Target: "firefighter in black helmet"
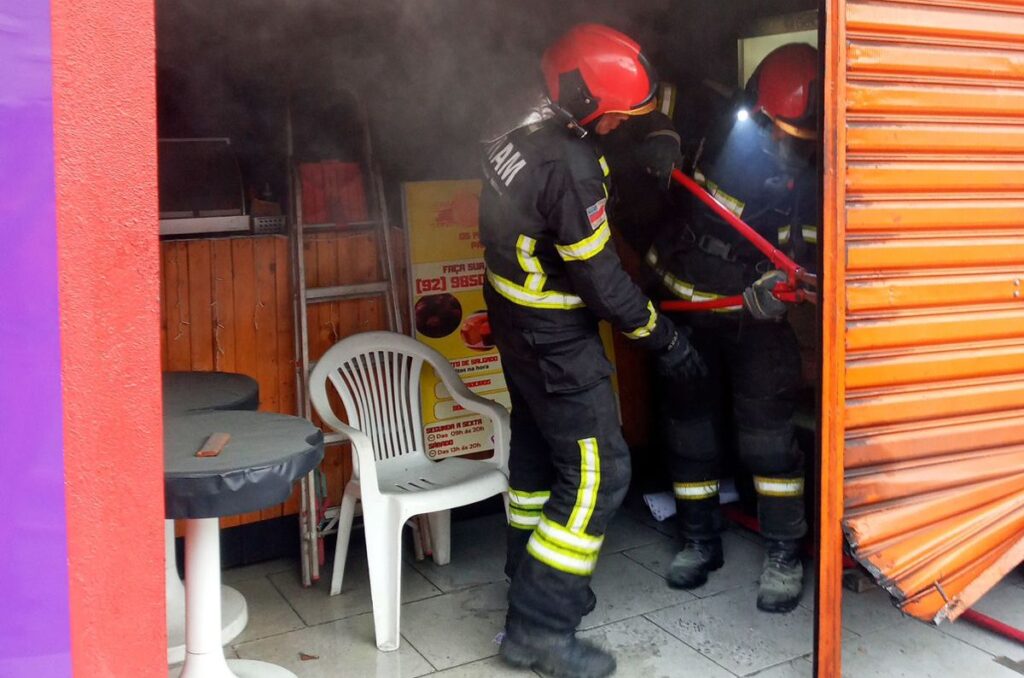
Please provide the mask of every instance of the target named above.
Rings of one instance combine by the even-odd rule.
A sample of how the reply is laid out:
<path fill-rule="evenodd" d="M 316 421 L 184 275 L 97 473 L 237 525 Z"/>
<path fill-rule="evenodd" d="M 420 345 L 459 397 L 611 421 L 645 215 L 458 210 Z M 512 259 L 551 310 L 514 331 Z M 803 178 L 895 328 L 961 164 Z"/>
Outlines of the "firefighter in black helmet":
<path fill-rule="evenodd" d="M 767 551 L 760 582 L 757 606 L 767 612 L 788 612 L 798 604 L 802 590 L 802 566 L 798 546 L 807 529 L 804 513 L 804 460 L 795 438 L 793 419 L 801 372 L 799 349 L 792 328 L 785 320 L 787 307 L 770 293 L 775 284 L 785 278 L 762 254 L 696 198 L 682 221 L 663 230 L 644 258 L 669 297 L 695 301 L 742 295 L 743 303 L 711 312 L 687 313 L 680 319 L 692 328 L 692 341 L 708 363 L 708 376 L 698 379 L 661 379 L 660 420 L 670 460 L 683 546 L 669 567 L 669 584 L 688 589 L 702 585 L 723 562 L 718 504 L 721 449 L 730 440 L 735 442 L 741 461 L 753 473 L 760 524 Z M 725 206 L 810 271 L 815 269 L 819 207 L 817 174 L 814 159 L 819 89 L 817 50 L 807 45 L 790 43 L 766 56 L 746 87 L 744 104 L 705 145 L 695 164 L 694 177 Z"/>
<path fill-rule="evenodd" d="M 625 275 L 612 245 L 606 209 L 608 169 L 594 142 L 630 116 L 644 114 L 653 107 L 654 80 L 638 45 L 622 33 L 592 23 L 573 28 L 546 51 L 542 63 L 548 95 L 516 123 L 484 140 L 480 229 L 488 272 L 484 296 L 511 397 L 510 518 L 506 572 L 511 577 L 508 618 L 500 653 L 508 663 L 569 677 L 607 676 L 615 670 L 615 659 L 602 649 L 575 638 L 576 627 L 595 602 L 589 586 L 608 521 L 624 497 L 630 477 L 629 452 L 621 434 L 608 361 L 598 334 L 598 319 L 605 319 L 637 344 L 656 352 L 665 370 L 681 378 L 698 376 L 704 367 L 693 348 Z"/>

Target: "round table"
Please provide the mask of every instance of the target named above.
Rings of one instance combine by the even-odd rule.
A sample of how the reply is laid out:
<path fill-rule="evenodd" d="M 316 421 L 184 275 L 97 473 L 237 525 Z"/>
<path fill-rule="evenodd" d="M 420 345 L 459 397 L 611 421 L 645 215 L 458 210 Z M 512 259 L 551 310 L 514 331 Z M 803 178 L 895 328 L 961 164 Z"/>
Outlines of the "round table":
<path fill-rule="evenodd" d="M 221 640 L 219 517 L 258 510 L 288 500 L 293 484 L 317 466 L 323 457 L 323 434 L 307 420 L 287 415 L 241 411 L 211 411 L 167 417 L 164 424 L 165 460 L 165 508 L 168 519 L 186 519 L 185 551 L 186 655 L 180 678 L 296 678 L 292 672 L 269 663 L 247 660 L 225 660 Z M 212 433 L 229 433 L 230 440 L 217 457 L 195 457 L 196 453 Z"/>
<path fill-rule="evenodd" d="M 164 417 L 210 410 L 257 410 L 259 403 L 259 388 L 255 379 L 242 374 L 219 372 L 163 372 L 162 389 Z M 174 520 L 166 520 L 165 525 L 165 567 L 168 646 L 168 664 L 181 663 L 185 657 L 185 590 L 177 571 L 174 544 Z M 239 635 L 247 625 L 248 613 L 246 600 L 238 590 L 223 585 L 222 590 L 222 619 L 221 642 L 226 645 Z"/>
<path fill-rule="evenodd" d="M 257 410 L 259 405 L 259 389 L 256 380 L 243 374 L 220 372 L 182 372 L 164 372 L 162 382 L 163 405 L 165 416 L 211 410 Z"/>

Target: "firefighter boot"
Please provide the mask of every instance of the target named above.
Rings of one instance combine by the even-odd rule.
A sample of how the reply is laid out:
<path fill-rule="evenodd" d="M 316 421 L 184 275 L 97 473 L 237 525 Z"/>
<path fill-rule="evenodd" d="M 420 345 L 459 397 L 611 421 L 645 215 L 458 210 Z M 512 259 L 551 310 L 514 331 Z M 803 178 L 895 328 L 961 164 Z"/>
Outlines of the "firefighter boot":
<path fill-rule="evenodd" d="M 800 540 L 766 540 L 767 550 L 762 573 L 759 582 L 759 591 L 757 601 L 757 608 L 765 612 L 780 613 L 790 612 L 796 607 L 801 597 L 803 584 L 803 568 L 799 554 Z"/>
<path fill-rule="evenodd" d="M 537 630 L 525 633 L 508 630 L 501 644 L 500 654 L 507 664 L 517 668 L 536 669 L 553 678 L 604 678 L 614 673 L 616 668 L 616 661 L 613 655 L 588 641 L 577 639 L 574 633 L 559 634 Z"/>
<path fill-rule="evenodd" d="M 667 577 L 669 585 L 674 588 L 689 589 L 699 587 L 707 581 L 709 572 L 722 568 L 724 562 L 722 544 L 720 537 L 709 539 L 683 539 L 683 547 L 672 560 Z"/>
<path fill-rule="evenodd" d="M 587 597 L 582 615 L 585 616 L 589 615 L 596 607 L 597 601 L 596 595 L 591 587 L 587 587 Z"/>

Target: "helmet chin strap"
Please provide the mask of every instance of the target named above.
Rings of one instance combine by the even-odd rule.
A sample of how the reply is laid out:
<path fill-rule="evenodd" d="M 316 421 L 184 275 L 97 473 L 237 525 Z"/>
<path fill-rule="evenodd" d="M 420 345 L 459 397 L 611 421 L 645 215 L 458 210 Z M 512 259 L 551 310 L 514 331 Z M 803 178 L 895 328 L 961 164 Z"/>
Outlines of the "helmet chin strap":
<path fill-rule="evenodd" d="M 556 119 L 572 132 L 577 137 L 581 139 L 586 137 L 589 133 L 569 111 L 555 102 L 549 100 L 548 105 L 550 109 L 554 114 Z"/>

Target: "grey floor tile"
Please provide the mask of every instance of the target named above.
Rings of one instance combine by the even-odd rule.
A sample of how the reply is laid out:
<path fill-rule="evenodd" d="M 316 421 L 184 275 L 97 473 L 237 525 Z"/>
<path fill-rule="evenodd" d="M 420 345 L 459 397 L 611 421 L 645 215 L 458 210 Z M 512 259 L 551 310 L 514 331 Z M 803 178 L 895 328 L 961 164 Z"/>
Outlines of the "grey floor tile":
<path fill-rule="evenodd" d="M 642 497 L 630 495 L 621 507 L 620 513 L 626 515 L 645 526 L 667 536 L 674 536 L 676 533 L 676 523 L 674 518 L 670 518 L 660 522 L 655 519 L 648 508 L 643 502 Z"/>
<path fill-rule="evenodd" d="M 967 621 L 961 619 L 951 623 L 945 623 L 938 627 L 940 631 L 996 656 L 1005 656 L 1014 661 L 1024 661 L 1024 646 L 975 625 Z M 977 603 L 973 609 L 1016 628 L 1024 628 L 1024 589 L 1016 585 L 1012 580 L 1000 583 Z"/>
<path fill-rule="evenodd" d="M 945 634 L 933 627 L 916 621 L 899 626 L 899 632 L 883 631 L 855 639 L 843 640 L 843 674 L 848 678 L 948 678 L 966 676 L 973 678 L 1020 678 L 1020 674 L 997 664 L 992 656 Z"/>
<path fill-rule="evenodd" d="M 672 538 L 677 538 L 678 534 L 678 529 L 677 524 L 674 518 L 671 518 L 664 521 L 657 522 L 657 520 L 650 526 L 664 536 Z"/>
<path fill-rule="evenodd" d="M 1024 587 L 1024 566 L 1019 566 L 1006 575 L 1003 581 L 1019 586 Z"/>
<path fill-rule="evenodd" d="M 894 628 L 911 621 L 911 617 L 905 615 L 893 604 L 891 595 L 886 591 L 877 587 L 860 593 L 843 589 L 842 605 L 843 627 L 857 635 L 865 635 Z M 809 576 L 805 582 L 805 590 L 801 605 L 813 613 L 815 603 L 814 598 L 814 576 Z"/>
<path fill-rule="evenodd" d="M 665 538 L 659 531 L 637 520 L 624 512 L 619 512 L 611 521 L 606 531 L 605 538 L 601 551 L 601 555 L 616 553 L 648 544 Z"/>
<path fill-rule="evenodd" d="M 717 571 L 711 573 L 706 584 L 689 592 L 698 597 L 707 597 L 728 590 L 750 585 L 757 582 L 763 560 L 763 549 L 751 541 L 743 538 L 731 531 L 726 531 L 722 536 L 725 555 L 725 565 Z M 666 576 L 671 561 L 679 547 L 678 540 L 664 538 L 654 543 L 624 552 L 626 556 L 661 576 Z"/>
<path fill-rule="evenodd" d="M 642 617 L 636 617 L 587 631 L 579 635 L 598 643 L 615 654 L 618 665 L 617 675 L 650 678 L 732 678 L 732 674 Z"/>
<path fill-rule="evenodd" d="M 270 575 L 288 571 L 301 572 L 301 566 L 298 558 L 280 558 L 251 565 L 227 569 L 222 572 L 222 583 L 233 587 L 240 582 L 264 578 Z"/>
<path fill-rule="evenodd" d="M 431 678 L 536 678 L 538 674 L 530 670 L 511 668 L 498 657 L 492 657 L 487 659 L 467 664 L 431 674 Z"/>
<path fill-rule="evenodd" d="M 431 673 L 433 668 L 409 643 L 403 641 L 398 650 L 391 652 L 379 652 L 375 645 L 372 615 L 367 614 L 353 618 L 303 629 L 265 639 L 242 644 L 236 647 L 240 658 L 271 662 L 292 671 L 300 678 L 337 678 L 341 676 L 384 678 L 412 678 Z"/>
<path fill-rule="evenodd" d="M 268 578 L 264 577 L 259 579 L 245 580 L 235 583 L 235 588 L 245 597 L 248 608 L 248 623 L 242 633 L 232 642 L 232 647 L 248 641 L 260 639 L 303 628 L 305 625 L 286 600 Z"/>
<path fill-rule="evenodd" d="M 749 675 L 810 653 L 813 648 L 813 617 L 810 611 L 802 607 L 783 615 L 762 613 L 756 609 L 756 586 L 729 591 L 645 615 L 661 627 L 725 668 L 739 675 Z"/>
<path fill-rule="evenodd" d="M 787 662 L 770 668 L 756 674 L 752 678 L 812 678 L 813 670 L 813 664 L 810 658 L 804 657 Z"/>
<path fill-rule="evenodd" d="M 309 588 L 303 588 L 299 571 L 289 571 L 273 575 L 269 578 L 281 592 L 305 623 L 311 626 L 372 611 L 372 604 L 369 583 L 369 572 L 365 549 L 359 535 L 353 535 L 341 593 L 337 596 L 330 596 L 331 561 L 323 567 L 321 579 Z M 402 602 L 409 602 L 440 594 L 438 590 L 409 564 L 402 563 Z"/>
<path fill-rule="evenodd" d="M 503 514 L 452 523 L 451 562 L 443 566 L 437 566 L 430 557 L 418 562 L 409 559 L 414 568 L 441 590 L 446 592 L 505 580 L 504 568 L 506 549 L 506 525 Z"/>
<path fill-rule="evenodd" d="M 727 530 L 735 535 L 760 546 L 763 545 L 764 541 L 763 537 L 758 533 L 736 524 L 729 524 Z"/>
<path fill-rule="evenodd" d="M 507 607 L 507 586 L 501 582 L 456 592 L 404 605 L 401 614 L 401 628 L 403 636 L 415 647 L 438 669 L 450 668 L 496 655 L 499 647 L 494 642 L 495 636 L 503 629 Z"/>
<path fill-rule="evenodd" d="M 664 579 L 621 554 L 611 554 L 600 557 L 591 585 L 597 596 L 597 606 L 594 611 L 583 619 L 580 629 L 587 629 L 622 620 L 694 599 L 689 592 L 670 589 Z"/>

